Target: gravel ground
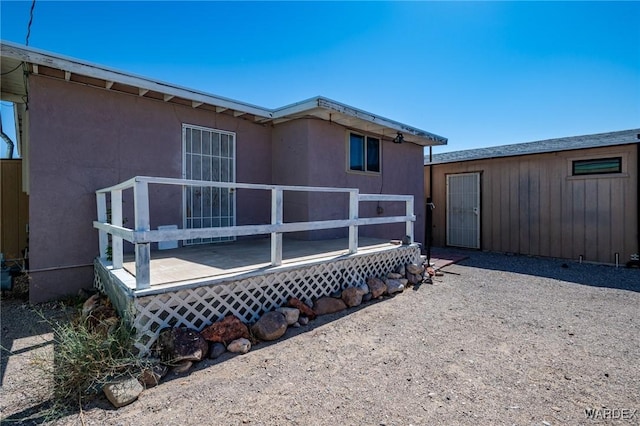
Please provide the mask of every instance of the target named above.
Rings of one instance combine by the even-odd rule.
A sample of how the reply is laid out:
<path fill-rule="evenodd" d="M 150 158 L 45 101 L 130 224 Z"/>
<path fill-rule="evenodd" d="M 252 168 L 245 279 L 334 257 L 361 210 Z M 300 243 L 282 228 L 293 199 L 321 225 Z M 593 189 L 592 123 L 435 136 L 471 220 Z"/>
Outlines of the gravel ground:
<path fill-rule="evenodd" d="M 145 391 L 135 403 L 115 411 L 104 399 L 91 403 L 80 412 L 54 422 L 60 425 L 182 425 L 186 424 L 325 425 L 545 425 L 640 424 L 640 270 L 469 251 L 469 258 L 444 269 L 445 273 L 433 286 L 425 284 L 392 297 L 338 314 L 321 317 L 301 329 L 289 329 L 283 340 L 255 346 L 248 354 L 203 361 L 187 375 L 171 375 L 159 386 Z M 19 419 L 39 410 L 33 379 L 22 377 L 34 371 L 23 366 L 29 361 L 28 350 L 3 360 L 2 416 L 6 421 Z M 12 335 L 16 315 L 5 315 L 7 301 L 2 302 L 3 346 L 7 341 L 5 334 Z M 597 408 L 596 415 L 625 418 L 619 419 L 588 419 L 584 410 Z"/>

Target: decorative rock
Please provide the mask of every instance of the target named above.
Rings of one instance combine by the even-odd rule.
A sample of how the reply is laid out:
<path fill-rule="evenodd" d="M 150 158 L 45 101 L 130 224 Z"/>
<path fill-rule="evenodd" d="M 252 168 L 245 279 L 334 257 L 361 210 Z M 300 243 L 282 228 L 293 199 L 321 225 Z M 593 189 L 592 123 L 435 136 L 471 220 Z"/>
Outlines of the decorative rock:
<path fill-rule="evenodd" d="M 227 349 L 223 343 L 217 342 L 212 342 L 210 345 L 208 357 L 210 358 L 208 359 L 215 359 L 222 355 Z"/>
<path fill-rule="evenodd" d="M 292 325 L 297 322 L 299 318 L 300 310 L 296 308 L 286 307 L 280 307 L 275 309 L 277 310 L 275 311 L 282 313 L 285 317 L 286 321 L 288 325 Z"/>
<path fill-rule="evenodd" d="M 342 295 L 342 290 L 337 290 L 339 291 L 332 292 L 330 295 L 330 297 L 340 299 Z"/>
<path fill-rule="evenodd" d="M 395 271 L 395 272 L 401 274 L 399 275 L 405 276 L 406 274 L 406 268 L 404 264 L 399 264 Z"/>
<path fill-rule="evenodd" d="M 362 299 L 364 294 L 360 288 L 355 287 L 351 287 L 346 289 L 342 292 L 342 299 L 345 303 L 347 307 L 352 307 L 360 305 L 362 303 Z"/>
<path fill-rule="evenodd" d="M 150 388 L 158 385 L 161 379 L 166 375 L 168 371 L 168 367 L 160 364 L 156 364 L 151 367 L 144 369 L 138 378 L 141 384 L 146 388 Z"/>
<path fill-rule="evenodd" d="M 241 338 L 231 342 L 227 347 L 227 350 L 234 353 L 239 353 L 246 354 L 251 348 L 251 343 L 248 339 L 242 338 Z"/>
<path fill-rule="evenodd" d="M 288 303 L 289 306 L 292 307 L 299 309 L 300 313 L 312 320 L 316 318 L 316 313 L 308 306 L 297 298 L 291 298 Z"/>
<path fill-rule="evenodd" d="M 314 305 L 314 310 L 317 315 L 323 315 L 338 312 L 347 308 L 347 306 L 343 300 L 325 296 L 317 299 Z"/>
<path fill-rule="evenodd" d="M 309 318 L 305 316 L 301 316 L 300 318 L 299 316 L 298 322 L 300 325 L 305 326 L 309 323 Z"/>
<path fill-rule="evenodd" d="M 260 340 L 267 341 L 275 340 L 284 335 L 287 329 L 287 322 L 284 314 L 276 311 L 272 311 L 265 314 L 253 325 L 251 329 L 254 335 Z"/>
<path fill-rule="evenodd" d="M 409 280 L 405 278 L 401 278 L 400 280 L 399 278 L 400 283 L 406 288 L 408 284 Z"/>
<path fill-rule="evenodd" d="M 414 285 L 419 283 L 422 282 L 423 278 L 422 275 L 415 275 L 411 273 L 407 272 L 407 278 L 408 282 Z"/>
<path fill-rule="evenodd" d="M 398 292 L 402 292 L 404 289 L 404 285 L 399 281 L 401 280 L 392 279 L 388 279 L 384 281 L 387 286 L 387 293 L 390 295 Z"/>
<path fill-rule="evenodd" d="M 173 370 L 172 370 L 174 374 L 180 374 L 184 373 L 189 370 L 192 366 L 194 362 L 187 360 L 185 360 L 173 366 Z"/>
<path fill-rule="evenodd" d="M 372 277 L 367 279 L 367 284 L 371 292 L 372 298 L 376 298 L 382 295 L 387 290 L 386 285 L 383 281 L 378 278 Z"/>
<path fill-rule="evenodd" d="M 408 236 L 403 237 L 402 240 L 402 245 L 410 245 L 411 243 L 411 237 L 407 235 Z"/>
<path fill-rule="evenodd" d="M 200 333 L 195 330 L 184 327 L 178 327 L 161 330 L 157 342 L 161 357 L 165 362 L 174 363 L 185 361 L 200 361 L 207 353 L 209 348 L 207 343 Z"/>
<path fill-rule="evenodd" d="M 424 272 L 425 268 L 421 266 L 414 264 L 408 264 L 407 263 L 406 268 L 407 273 L 410 273 L 416 275 L 420 275 Z"/>
<path fill-rule="evenodd" d="M 370 290 L 367 284 L 366 283 L 362 283 L 358 285 L 357 284 L 356 288 L 360 289 L 363 295 L 370 293 Z"/>
<path fill-rule="evenodd" d="M 212 342 L 217 342 L 225 344 L 239 338 L 250 338 L 250 336 L 248 328 L 240 319 L 233 315 L 228 315 L 220 321 L 214 323 L 204 329 L 201 333 L 206 340 Z"/>
<path fill-rule="evenodd" d="M 372 298 L 372 293 L 368 292 L 370 293 L 365 294 L 362 299 L 363 303 L 365 302 L 369 302 Z"/>
<path fill-rule="evenodd" d="M 387 274 L 387 278 L 392 279 L 399 279 L 403 278 L 403 275 L 394 272 L 390 272 Z"/>
<path fill-rule="evenodd" d="M 144 389 L 137 379 L 133 378 L 122 380 L 106 384 L 103 388 L 103 391 L 108 399 L 114 407 L 119 408 L 135 401 Z"/>
<path fill-rule="evenodd" d="M 301 326 L 299 322 L 295 322 L 295 323 L 291 325 L 294 328 L 300 328 Z"/>

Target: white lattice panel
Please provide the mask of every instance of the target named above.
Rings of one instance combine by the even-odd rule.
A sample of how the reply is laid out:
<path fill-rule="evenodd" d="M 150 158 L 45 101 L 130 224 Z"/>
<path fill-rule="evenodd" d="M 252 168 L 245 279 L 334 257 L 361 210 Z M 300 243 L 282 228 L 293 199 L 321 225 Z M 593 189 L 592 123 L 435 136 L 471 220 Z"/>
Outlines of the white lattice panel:
<path fill-rule="evenodd" d="M 138 334 L 136 346 L 142 353 L 146 353 L 153 345 L 161 329 L 170 326 L 186 326 L 199 330 L 229 314 L 233 314 L 248 324 L 254 322 L 263 314 L 285 304 L 292 296 L 304 301 L 312 300 L 344 288 L 366 282 L 367 277 L 381 277 L 394 270 L 398 265 L 418 262 L 421 253 L 417 246 L 408 246 L 395 249 L 353 256 L 345 259 L 303 266 L 296 269 L 269 273 L 231 282 L 205 285 L 197 288 L 179 290 L 151 296 L 133 298 L 134 325 Z M 110 285 L 97 278 L 96 286 Z"/>

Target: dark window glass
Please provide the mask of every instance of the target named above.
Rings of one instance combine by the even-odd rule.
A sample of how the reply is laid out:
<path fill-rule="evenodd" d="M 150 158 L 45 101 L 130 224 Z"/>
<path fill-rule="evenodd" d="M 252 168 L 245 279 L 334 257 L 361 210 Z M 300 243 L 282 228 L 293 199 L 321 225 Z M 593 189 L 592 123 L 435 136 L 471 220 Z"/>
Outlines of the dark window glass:
<path fill-rule="evenodd" d="M 573 168 L 572 174 L 575 176 L 584 175 L 599 174 L 620 173 L 622 172 L 621 163 L 621 157 L 616 157 L 612 158 L 605 158 L 586 160 L 576 160 L 572 162 Z"/>
<path fill-rule="evenodd" d="M 354 134 L 350 134 L 350 150 L 349 154 L 350 164 L 350 169 L 353 170 L 364 171 L 364 136 Z"/>
<path fill-rule="evenodd" d="M 376 172 L 380 172 L 380 143 L 379 139 L 375 138 L 367 137 L 367 171 Z"/>

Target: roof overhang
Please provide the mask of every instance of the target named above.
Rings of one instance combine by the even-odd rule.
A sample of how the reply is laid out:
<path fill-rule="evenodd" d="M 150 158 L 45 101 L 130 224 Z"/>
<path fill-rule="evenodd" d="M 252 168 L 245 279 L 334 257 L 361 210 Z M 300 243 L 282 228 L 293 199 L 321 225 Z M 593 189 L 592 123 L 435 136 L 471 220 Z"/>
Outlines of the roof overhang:
<path fill-rule="evenodd" d="M 231 115 L 262 124 L 276 124 L 292 120 L 312 117 L 332 122 L 359 131 L 376 134 L 393 139 L 399 132 L 403 134 L 404 141 L 424 146 L 447 144 L 447 138 L 322 97 L 317 97 L 276 109 L 269 109 L 156 80 L 151 79 L 60 55 L 5 41 L 0 41 L 2 99 L 25 104 L 27 93 L 25 74 L 36 74 L 82 84 L 170 103 L 179 104 Z"/>

